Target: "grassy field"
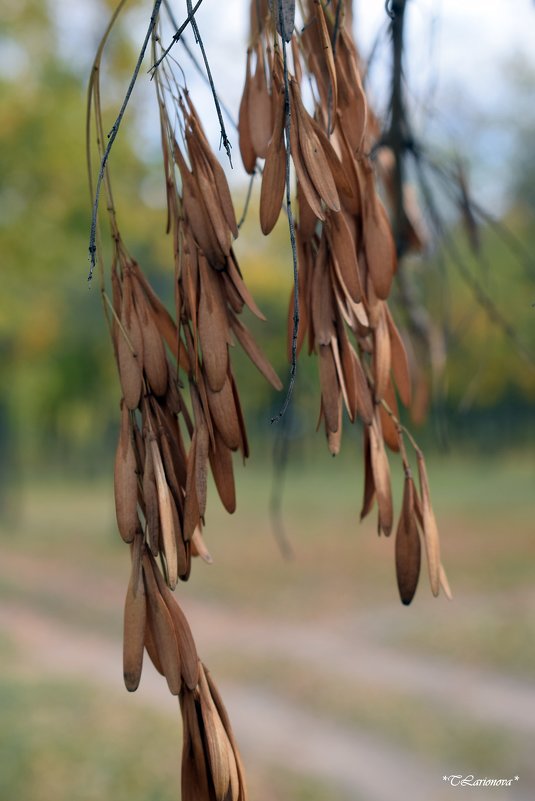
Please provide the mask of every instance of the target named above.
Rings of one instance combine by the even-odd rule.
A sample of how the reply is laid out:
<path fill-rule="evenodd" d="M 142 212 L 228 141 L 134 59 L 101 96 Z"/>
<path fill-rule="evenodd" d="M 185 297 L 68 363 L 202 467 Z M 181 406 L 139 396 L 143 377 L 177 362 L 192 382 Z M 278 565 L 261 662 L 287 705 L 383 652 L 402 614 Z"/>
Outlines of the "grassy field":
<path fill-rule="evenodd" d="M 283 560 L 272 533 L 268 510 L 272 476 L 270 466 L 262 462 L 237 467 L 239 505 L 233 518 L 223 513 L 211 489 L 206 537 L 215 565 L 195 564 L 191 581 L 176 590 L 186 609 L 216 610 L 230 619 L 243 615 L 272 631 L 278 626 L 314 626 L 353 638 L 356 648 L 369 642 L 392 653 L 475 669 L 529 686 L 535 667 L 535 597 L 532 560 L 534 463 L 527 455 L 515 454 L 494 459 L 434 458 L 429 465 L 432 492 L 441 531 L 444 561 L 455 596 L 453 602 L 432 598 L 424 571 L 414 603 L 407 610 L 398 601 L 393 562 L 393 539 L 377 538 L 374 519 L 358 524 L 361 491 L 358 461 L 346 453 L 342 459 L 291 460 L 283 502 L 285 525 L 296 557 Z M 129 697 L 75 677 L 44 675 L 8 630 L 0 631 L 0 797 L 28 801 L 89 801 L 106 798 L 153 801 L 176 799 L 180 749 L 179 722 L 155 709 L 129 705 Z M 70 629 L 116 643 L 120 640 L 122 601 L 128 574 L 128 553 L 115 531 L 110 475 L 110 482 L 77 484 L 45 479 L 22 486 L 10 500 L 9 513 L 0 530 L 3 557 L 0 569 L 0 600 L 3 610 L 24 608 Z M 439 708 L 416 691 L 326 680 L 325 665 L 296 663 L 280 649 L 269 656 L 251 647 L 242 648 L 233 634 L 228 648 L 208 646 L 211 666 L 223 683 L 262 689 L 323 720 L 365 732 L 428 763 L 492 776 L 519 772 L 535 786 L 529 746 L 524 733 L 465 716 L 461 707 Z M 255 799 L 314 801 L 333 797 L 330 784 L 293 771 L 290 756 L 287 765 L 258 761 L 248 767 Z"/>

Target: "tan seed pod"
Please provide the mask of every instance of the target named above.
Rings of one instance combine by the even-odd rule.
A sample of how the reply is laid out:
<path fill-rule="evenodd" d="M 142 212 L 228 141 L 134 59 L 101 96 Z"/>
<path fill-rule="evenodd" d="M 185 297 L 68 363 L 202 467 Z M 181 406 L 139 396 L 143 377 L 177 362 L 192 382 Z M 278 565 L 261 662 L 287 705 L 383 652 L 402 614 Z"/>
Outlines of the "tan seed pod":
<path fill-rule="evenodd" d="M 271 97 L 266 80 L 264 50 L 260 38 L 256 47 L 256 68 L 248 89 L 248 120 L 252 144 L 257 157 L 266 158 L 269 141 L 273 131 L 272 108 Z"/>
<path fill-rule="evenodd" d="M 215 446 L 211 446 L 209 452 L 209 458 L 212 472 L 218 493 L 225 509 L 231 514 L 236 510 L 236 497 L 233 468 L 231 453 L 221 435 L 216 430 L 215 435 Z"/>
<path fill-rule="evenodd" d="M 217 394 L 213 392 L 207 386 L 207 394 L 210 411 L 214 423 L 225 445 L 233 451 L 238 449 L 240 442 L 240 430 L 233 397 L 231 384 L 228 376 L 222 388 Z"/>
<path fill-rule="evenodd" d="M 354 191 L 351 180 L 351 176 L 347 172 L 331 142 L 317 121 L 312 117 L 311 120 L 314 130 L 318 137 L 333 177 L 337 190 L 350 198 L 354 196 Z"/>
<path fill-rule="evenodd" d="M 154 556 L 158 556 L 159 552 L 160 529 L 159 514 L 158 496 L 152 459 L 152 450 L 148 441 L 145 451 L 145 459 L 143 475 L 143 497 L 145 505 L 145 515 L 148 532 L 148 542 L 150 549 Z"/>
<path fill-rule="evenodd" d="M 194 640 L 188 623 L 174 596 L 167 586 L 157 567 L 153 562 L 153 573 L 156 579 L 158 589 L 167 607 L 172 619 L 181 660 L 181 672 L 185 685 L 191 690 L 195 689 L 199 680 L 199 660 Z"/>
<path fill-rule="evenodd" d="M 290 93 L 291 112 L 290 141 L 291 156 L 293 161 L 296 173 L 298 189 L 300 185 L 302 195 L 312 214 L 317 220 L 325 221 L 325 215 L 321 205 L 321 199 L 314 185 L 306 167 L 304 161 L 299 140 L 298 125 L 295 109 L 296 107 L 293 98 L 293 92 Z"/>
<path fill-rule="evenodd" d="M 338 431 L 339 421 L 339 412 L 340 390 L 332 348 L 328 345 L 319 345 L 319 372 L 323 406 L 327 431 L 334 432 Z"/>
<path fill-rule="evenodd" d="M 379 512 L 378 526 L 379 532 L 382 531 L 386 537 L 390 535 L 393 523 L 393 507 L 390 480 L 390 472 L 388 458 L 384 447 L 380 424 L 375 416 L 369 429 L 370 439 L 370 450 L 371 462 Z"/>
<path fill-rule="evenodd" d="M 142 375 L 143 363 L 143 339 L 137 314 L 133 302 L 131 280 L 127 272 L 123 281 L 123 294 L 120 320 L 122 325 L 117 334 L 117 352 L 119 375 L 125 403 L 129 409 L 134 410 L 138 407 L 141 395 L 143 379 Z"/>
<path fill-rule="evenodd" d="M 330 38 L 326 22 L 322 4 L 319 0 L 314 0 L 315 14 L 318 25 L 322 51 L 329 76 L 330 84 L 331 117 L 332 121 L 331 129 L 333 128 L 337 118 L 337 77 L 334 57 Z"/>
<path fill-rule="evenodd" d="M 333 214 L 329 219 L 331 226 L 327 228 L 329 242 L 336 268 L 338 277 L 346 295 L 355 303 L 359 303 L 362 299 L 363 293 L 358 266 L 355 243 L 345 217 L 341 214 Z"/>
<path fill-rule="evenodd" d="M 199 725 L 196 703 L 192 692 L 184 692 L 180 698 L 180 702 L 184 727 L 182 761 L 182 801 L 211 801 L 213 794 L 209 788 L 210 784 L 203 743 Z"/>
<path fill-rule="evenodd" d="M 355 375 L 357 391 L 357 405 L 358 413 L 365 425 L 371 425 L 373 417 L 373 412 L 374 408 L 370 388 L 359 358 L 350 344 L 350 349 L 353 359 L 355 370 Z"/>
<path fill-rule="evenodd" d="M 176 585 L 178 578 L 178 567 L 175 523 L 173 511 L 173 502 L 167 482 L 157 441 L 153 438 L 150 443 L 153 467 L 158 496 L 158 503 L 163 547 L 167 568 L 169 585 L 173 590 Z"/>
<path fill-rule="evenodd" d="M 291 87 L 296 115 L 296 126 L 298 130 L 299 143 L 305 167 L 312 183 L 319 196 L 325 203 L 328 208 L 336 212 L 340 211 L 340 201 L 332 173 L 319 139 L 315 132 L 311 119 L 302 102 L 297 84 L 292 80 Z"/>
<path fill-rule="evenodd" d="M 401 401 L 405 407 L 410 407 L 412 394 L 411 387 L 411 379 L 407 354 L 403 340 L 389 310 L 387 305 L 385 304 L 386 317 L 390 336 L 392 359 L 392 370 Z"/>
<path fill-rule="evenodd" d="M 396 533 L 395 551 L 396 576 L 401 600 L 404 605 L 410 604 L 414 596 L 417 586 L 420 572 L 421 556 L 421 548 L 414 508 L 414 486 L 411 476 L 406 476 L 405 480 L 402 507 Z"/>
<path fill-rule="evenodd" d="M 394 452 L 400 451 L 399 439 L 399 435 L 396 424 L 389 413 L 381 403 L 378 406 L 383 436 L 384 441 L 388 448 Z M 399 414 L 395 392 L 391 380 L 389 380 L 384 395 L 384 399 L 390 410 L 399 421 Z"/>
<path fill-rule="evenodd" d="M 229 316 L 231 328 L 241 346 L 253 363 L 275 389 L 279 390 L 282 389 L 282 383 L 270 363 L 261 351 L 249 332 L 232 312 Z"/>
<path fill-rule="evenodd" d="M 233 750 L 240 784 L 240 789 L 238 801 L 247 801 L 248 797 L 243 767 L 240 756 L 227 712 L 216 686 L 207 667 L 203 665 L 205 675 L 210 691 L 212 699 L 222 722 Z"/>
<path fill-rule="evenodd" d="M 284 104 L 279 96 L 276 108 L 273 133 L 268 146 L 262 178 L 260 201 L 260 221 L 262 232 L 267 236 L 273 229 L 280 214 L 284 195 L 286 176 L 286 152 L 284 144 Z"/>
<path fill-rule="evenodd" d="M 145 648 L 156 670 L 164 677 L 164 673 L 158 653 L 153 632 L 154 626 L 151 616 L 150 608 L 147 604 L 146 611 L 145 647 Z"/>
<path fill-rule="evenodd" d="M 227 311 L 225 307 L 218 278 L 201 254 L 199 260 L 201 283 L 201 290 L 199 300 L 199 336 L 202 349 L 203 365 L 208 383 L 211 389 L 216 392 L 221 390 L 225 381 L 228 367 L 228 324 Z"/>
<path fill-rule="evenodd" d="M 141 329 L 143 344 L 143 365 L 150 387 L 155 395 L 160 396 L 165 394 L 168 382 L 167 360 L 162 339 L 155 322 L 149 305 L 138 281 L 133 282 L 135 304 Z"/>
<path fill-rule="evenodd" d="M 137 510 L 137 502 L 138 482 L 136 458 L 131 438 L 131 433 L 129 429 L 128 410 L 123 403 L 121 434 L 116 451 L 114 473 L 114 489 L 116 516 L 119 532 L 123 540 L 128 543 L 132 542 L 139 527 L 139 522 Z"/>
<path fill-rule="evenodd" d="M 199 526 L 200 518 L 199 505 L 196 492 L 195 481 L 195 461 L 197 432 L 195 431 L 192 438 L 187 464 L 187 475 L 185 497 L 184 517 L 183 528 L 183 536 L 186 541 L 190 540 L 194 531 Z"/>
<path fill-rule="evenodd" d="M 213 559 L 206 545 L 201 529 L 199 525 L 192 534 L 191 541 L 191 550 L 192 556 L 201 558 L 206 564 L 213 564 Z"/>
<path fill-rule="evenodd" d="M 201 663 L 200 669 L 199 690 L 200 704 L 205 737 L 215 794 L 217 801 L 225 801 L 230 787 L 230 771 L 229 758 L 233 753 L 232 748 L 211 696 L 202 665 Z"/>
<path fill-rule="evenodd" d="M 170 691 L 174 695 L 179 695 L 181 688 L 181 664 L 179 651 L 172 619 L 169 611 L 159 591 L 150 560 L 146 553 L 143 558 L 143 570 L 145 581 L 145 587 L 148 605 L 150 610 L 150 620 L 154 642 L 160 663 Z"/>
<path fill-rule="evenodd" d="M 214 193 L 215 178 L 210 165 L 202 150 L 198 135 L 188 131 L 186 137 L 189 152 L 193 170 L 205 208 L 220 247 L 225 256 L 229 255 L 231 246 L 232 236 L 220 200 L 217 188 Z"/>
<path fill-rule="evenodd" d="M 380 200 L 375 196 L 373 205 L 370 201 L 365 207 L 370 210 L 365 214 L 363 228 L 365 249 L 369 272 L 377 297 L 384 300 L 388 297 L 396 267 L 396 252 L 389 221 L 385 210 Z M 373 177 L 367 181 L 367 187 L 373 186 Z"/>
<path fill-rule="evenodd" d="M 135 691 L 139 684 L 142 670 L 146 621 L 146 600 L 143 582 L 141 582 L 136 592 L 137 575 L 132 572 L 127 591 L 124 610 L 123 651 L 123 673 L 126 689 L 131 692 Z"/>
<path fill-rule="evenodd" d="M 246 74 L 245 83 L 239 110 L 238 125 L 239 146 L 243 164 L 247 173 L 253 174 L 256 163 L 256 153 L 252 141 L 249 120 L 249 112 L 251 77 L 251 51 L 249 48 L 247 52 Z"/>
<path fill-rule="evenodd" d="M 453 596 L 451 590 L 448 579 L 443 566 L 441 562 L 439 570 L 440 578 L 440 585 L 445 595 L 448 600 L 453 600 Z"/>
<path fill-rule="evenodd" d="M 418 451 L 417 458 L 422 504 L 422 510 L 424 541 L 426 549 L 430 583 L 432 592 L 434 596 L 438 596 L 440 585 L 440 547 L 438 530 L 434 513 L 431 502 L 427 473 L 422 452 Z"/>
<path fill-rule="evenodd" d="M 377 402 L 384 398 L 390 380 L 391 354 L 390 337 L 386 321 L 386 317 L 384 311 L 384 304 L 382 304 L 381 312 L 378 319 L 378 323 L 373 333 L 374 339 L 373 364 L 374 382 L 374 390 L 375 398 Z"/>
<path fill-rule="evenodd" d="M 252 295 L 244 282 L 240 272 L 233 251 L 227 263 L 227 268 L 228 276 L 239 294 L 251 312 L 260 320 L 264 321 L 267 319 L 256 304 Z"/>
<path fill-rule="evenodd" d="M 370 427 L 365 425 L 363 431 L 364 463 L 364 485 L 363 500 L 360 515 L 361 522 L 370 512 L 375 498 L 375 486 L 371 458 Z"/>

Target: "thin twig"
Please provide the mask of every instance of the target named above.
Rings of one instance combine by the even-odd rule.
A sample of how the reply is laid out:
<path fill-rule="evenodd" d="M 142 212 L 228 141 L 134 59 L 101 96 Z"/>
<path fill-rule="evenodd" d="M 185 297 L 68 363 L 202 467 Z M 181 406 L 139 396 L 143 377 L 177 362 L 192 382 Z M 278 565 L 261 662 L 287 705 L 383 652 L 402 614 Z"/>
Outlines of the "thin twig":
<path fill-rule="evenodd" d="M 284 402 L 278 414 L 272 418 L 271 423 L 278 422 L 284 415 L 288 406 L 294 389 L 297 366 L 297 343 L 299 327 L 299 297 L 298 293 L 299 287 L 297 251 L 295 232 L 295 226 L 291 203 L 290 167 L 291 151 L 290 135 L 291 119 L 290 94 L 285 35 L 281 37 L 282 42 L 284 83 L 285 120 L 286 157 L 286 203 L 293 263 L 294 295 L 293 325 L 291 355 L 291 364 L 289 384 Z M 278 0 L 279 16 L 282 28 L 284 26 L 282 11 L 282 0 Z"/>
<path fill-rule="evenodd" d="M 108 136 L 108 142 L 101 163 L 97 181 L 92 214 L 89 247 L 89 252 L 91 264 L 87 281 L 91 281 L 96 261 L 95 259 L 96 249 L 96 233 L 98 209 L 101 187 L 106 169 L 106 165 L 112 148 L 137 79 L 145 54 L 147 46 L 155 26 L 162 0 L 155 0 L 147 32 L 128 88 L 119 113 L 115 122 Z"/>
<path fill-rule="evenodd" d="M 269 508 L 273 535 L 284 559 L 294 559 L 294 551 L 287 535 L 282 512 L 282 504 L 285 481 L 287 474 L 290 441 L 288 431 L 293 420 L 291 406 L 288 413 L 284 418 L 273 443 L 273 465 L 272 484 Z"/>
<path fill-rule="evenodd" d="M 181 38 L 182 34 L 194 17 L 194 16 L 204 0 L 198 0 L 191 13 L 188 13 L 188 16 L 182 25 L 177 30 L 173 36 L 172 40 L 168 47 L 163 52 L 158 60 L 154 62 L 149 71 L 153 75 L 158 67 L 166 57 L 172 48 Z"/>
<path fill-rule="evenodd" d="M 198 73 L 209 86 L 210 82 L 206 74 L 194 53 L 183 35 L 181 41 L 183 47 Z M 234 129 L 237 130 L 237 123 L 228 107 L 219 99 L 219 103 L 222 110 L 226 115 L 228 120 Z M 169 0 L 163 0 L 163 3 L 172 25 L 175 29 L 178 28 L 177 22 L 169 3 Z"/>

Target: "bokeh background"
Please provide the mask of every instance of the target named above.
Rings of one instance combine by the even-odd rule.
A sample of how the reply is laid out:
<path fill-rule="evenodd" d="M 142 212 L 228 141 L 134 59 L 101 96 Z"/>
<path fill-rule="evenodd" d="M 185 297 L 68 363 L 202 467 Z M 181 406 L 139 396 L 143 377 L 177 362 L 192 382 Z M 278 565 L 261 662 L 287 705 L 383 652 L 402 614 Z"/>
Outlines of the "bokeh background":
<path fill-rule="evenodd" d="M 282 559 L 270 517 L 279 433 L 268 422 L 280 402 L 238 353 L 234 356 L 254 454 L 245 468 L 237 463 L 238 511 L 228 518 L 211 491 L 206 534 L 215 565 L 195 564 L 191 581 L 177 590 L 203 655 L 223 691 L 245 757 L 252 797 L 258 801 L 441 799 L 453 792 L 441 776 L 455 774 L 518 779 L 508 790 L 486 789 L 483 798 L 527 800 L 535 796 L 533 745 L 535 732 L 534 429 L 535 372 L 531 363 L 478 305 L 446 252 L 434 248 L 408 266 L 432 319 L 447 319 L 447 364 L 425 423 L 413 431 L 428 455 L 432 489 L 454 601 L 432 598 L 424 577 L 411 608 L 401 608 L 395 587 L 393 540 L 377 539 L 373 520 L 358 523 L 362 484 L 359 432 L 346 425 L 342 454 L 333 461 L 315 427 L 318 399 L 315 362 L 303 356 L 290 424 L 288 456 L 280 500 L 294 559 Z M 171 801 L 179 796 L 180 733 L 178 708 L 147 662 L 139 692 L 129 697 L 121 678 L 121 617 L 129 560 L 114 524 L 112 466 L 117 429 L 119 390 L 97 288 L 86 285 L 90 210 L 84 151 L 85 93 L 91 60 L 113 4 L 94 0 L 6 0 L 0 24 L 0 647 L 0 799 L 27 801 Z M 444 196 L 437 196 L 457 248 L 534 359 L 535 63 L 532 46 L 535 10 L 528 0 L 505 3 L 412 1 L 408 7 L 407 78 L 418 133 L 440 159 L 462 157 L 476 199 L 504 228 L 481 227 L 482 259 L 471 256 L 462 222 Z M 164 234 L 163 190 L 153 90 L 144 71 L 111 159 L 121 229 L 130 249 L 162 293 L 171 298 L 171 247 Z M 236 249 L 242 270 L 269 322 L 252 327 L 282 377 L 286 375 L 286 316 L 292 270 L 284 222 L 266 242 L 258 231 L 258 185 Z M 218 5 L 206 0 L 198 18 L 222 99 L 236 111 L 243 81 L 247 13 L 241 0 Z M 113 37 L 104 75 L 106 120 L 113 124 L 150 14 L 149 3 L 133 3 Z M 355 29 L 364 59 L 376 49 L 368 87 L 379 114 L 388 95 L 389 48 L 383 1 L 355 2 Z M 176 49 L 215 149 L 219 134 L 210 98 L 183 51 Z M 247 186 L 233 131 L 235 169 L 230 177 L 240 212 Z M 399 509 L 400 474 L 393 469 Z M 173 5 L 182 20 L 185 3 Z"/>

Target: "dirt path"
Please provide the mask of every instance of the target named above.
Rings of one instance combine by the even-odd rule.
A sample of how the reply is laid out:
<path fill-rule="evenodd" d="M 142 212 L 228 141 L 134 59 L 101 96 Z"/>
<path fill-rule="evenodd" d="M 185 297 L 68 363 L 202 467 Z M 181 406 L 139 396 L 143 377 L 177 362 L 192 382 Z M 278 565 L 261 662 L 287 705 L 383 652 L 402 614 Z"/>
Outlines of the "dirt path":
<path fill-rule="evenodd" d="M 379 643 L 367 612 L 357 619 L 294 625 L 185 598 L 180 599 L 192 626 L 201 654 L 208 664 L 228 656 L 280 659 L 282 664 L 311 669 L 326 682 L 338 682 L 349 688 L 391 691 L 428 702 L 431 709 L 453 711 L 462 719 L 477 721 L 497 730 L 503 728 L 532 737 L 535 732 L 535 686 L 454 663 L 407 654 Z M 444 801 L 455 791 L 441 781 L 445 765 L 435 764 L 353 726 L 346 727 L 311 712 L 296 703 L 254 684 L 254 676 L 245 686 L 221 685 L 245 758 L 252 763 L 283 767 L 292 772 L 311 776 L 340 788 L 340 795 L 372 801 L 398 801 L 409 797 L 413 801 Z M 148 663 L 145 668 L 140 692 L 128 697 L 122 686 L 120 642 L 92 630 L 90 620 L 117 621 L 123 604 L 122 589 L 113 577 L 91 576 L 88 570 L 63 566 L 53 559 L 37 561 L 24 554 L 3 551 L 0 567 L 0 579 L 4 584 L 4 601 L 0 608 L 0 626 L 19 647 L 28 663 L 54 677 L 72 676 L 113 689 L 129 704 L 150 704 L 167 713 L 179 715 L 162 681 Z M 494 801 L 528 801 L 520 784 L 506 790 L 492 789 Z M 63 608 L 86 620 L 87 627 L 81 629 L 60 615 Z M 10 585 L 23 589 L 10 593 Z"/>
<path fill-rule="evenodd" d="M 316 716 L 257 687 L 251 686 L 245 688 L 223 684 L 222 689 L 246 761 L 256 761 L 328 782 L 349 798 L 357 796 L 370 801 L 397 801 L 409 798 L 413 801 L 445 801 L 451 797 L 452 788 L 442 782 L 442 772 L 440 766 L 426 764 L 400 749 L 393 747 L 354 728 L 348 729 Z M 132 696 L 125 696 L 120 674 L 121 652 L 119 643 L 113 644 L 101 637 L 76 630 L 20 605 L 9 604 L 0 608 L 0 628 L 12 638 L 35 669 L 54 677 L 75 677 L 120 693 L 127 703 L 143 706 L 149 703 L 163 712 L 178 715 L 177 710 L 161 679 L 147 663 L 145 668 L 140 691 Z M 529 801 L 518 785 L 505 791 L 497 789 L 491 796 L 496 801 Z"/>

